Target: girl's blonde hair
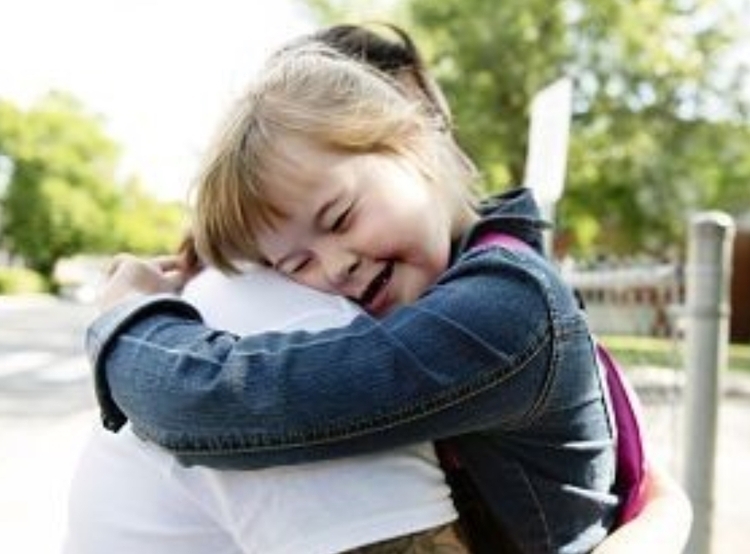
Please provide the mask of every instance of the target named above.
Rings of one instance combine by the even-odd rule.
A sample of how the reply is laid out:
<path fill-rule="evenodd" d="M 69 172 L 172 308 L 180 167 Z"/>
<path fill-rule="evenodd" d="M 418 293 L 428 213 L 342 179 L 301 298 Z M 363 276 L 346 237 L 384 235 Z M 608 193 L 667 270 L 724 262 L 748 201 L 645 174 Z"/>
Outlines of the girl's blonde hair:
<path fill-rule="evenodd" d="M 238 271 L 237 262 L 242 260 L 263 261 L 254 236 L 259 230 L 271 227 L 285 215 L 267 199 L 267 190 L 274 185 L 274 172 L 287 158 L 282 152 L 283 142 L 290 137 L 299 137 L 338 152 L 361 153 L 380 153 L 399 157 L 411 163 L 433 184 L 444 187 L 457 202 L 474 203 L 473 184 L 476 173 L 433 110 L 404 89 L 405 85 L 393 78 L 322 44 L 312 43 L 282 50 L 271 57 L 249 89 L 240 99 L 221 128 L 195 184 L 194 231 L 197 250 L 205 261 L 227 272 Z"/>

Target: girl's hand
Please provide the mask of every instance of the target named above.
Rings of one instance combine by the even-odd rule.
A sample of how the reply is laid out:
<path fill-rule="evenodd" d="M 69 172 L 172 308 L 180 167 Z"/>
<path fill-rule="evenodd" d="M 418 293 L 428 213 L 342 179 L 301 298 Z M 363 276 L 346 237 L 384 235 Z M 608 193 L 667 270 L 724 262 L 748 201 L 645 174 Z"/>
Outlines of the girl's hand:
<path fill-rule="evenodd" d="M 122 301 L 137 295 L 145 295 L 159 293 L 177 293 L 188 279 L 182 269 L 182 259 L 178 256 L 167 256 L 150 259 L 143 259 L 127 254 L 120 254 L 114 258 L 108 270 L 104 281 L 100 287 L 96 303 L 100 312 L 106 311 Z"/>

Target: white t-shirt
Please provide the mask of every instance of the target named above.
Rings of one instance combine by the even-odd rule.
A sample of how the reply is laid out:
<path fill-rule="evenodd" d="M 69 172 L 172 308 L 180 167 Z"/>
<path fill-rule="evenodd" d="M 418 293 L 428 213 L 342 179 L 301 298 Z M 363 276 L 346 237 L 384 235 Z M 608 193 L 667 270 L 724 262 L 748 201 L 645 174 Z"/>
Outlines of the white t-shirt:
<path fill-rule="evenodd" d="M 137 438 L 127 425 L 117 436 L 97 427 L 84 450 L 72 483 L 65 554 L 162 554 L 169 551 L 184 554 L 299 554 L 329 554 L 442 525 L 456 519 L 455 509 L 431 444 L 422 444 L 381 453 L 331 461 L 250 471 L 221 471 L 200 467 L 183 467 L 165 450 Z M 345 300 L 300 287 L 263 268 L 253 267 L 242 275 L 229 278 L 214 270 L 206 270 L 189 284 L 184 294 L 201 312 L 209 325 L 244 334 L 267 330 L 316 329 L 345 324 L 357 312 Z"/>

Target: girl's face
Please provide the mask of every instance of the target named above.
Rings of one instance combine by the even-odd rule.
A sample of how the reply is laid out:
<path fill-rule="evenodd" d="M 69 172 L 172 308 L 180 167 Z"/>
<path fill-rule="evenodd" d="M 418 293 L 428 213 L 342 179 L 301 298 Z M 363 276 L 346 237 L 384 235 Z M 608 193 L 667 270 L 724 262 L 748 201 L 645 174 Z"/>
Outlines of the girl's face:
<path fill-rule="evenodd" d="M 459 210 L 438 193 L 439 188 L 427 182 L 421 173 L 405 162 L 392 156 L 371 153 L 357 154 L 340 153 L 317 146 L 303 139 L 292 138 L 284 143 L 285 162 L 278 165 L 275 182 L 266 191 L 269 200 L 287 216 L 257 235 L 260 250 L 275 268 L 300 283 L 323 291 L 347 296 L 376 316 L 384 315 L 396 306 L 414 301 L 448 266 L 452 231 L 460 219 L 456 214 Z"/>

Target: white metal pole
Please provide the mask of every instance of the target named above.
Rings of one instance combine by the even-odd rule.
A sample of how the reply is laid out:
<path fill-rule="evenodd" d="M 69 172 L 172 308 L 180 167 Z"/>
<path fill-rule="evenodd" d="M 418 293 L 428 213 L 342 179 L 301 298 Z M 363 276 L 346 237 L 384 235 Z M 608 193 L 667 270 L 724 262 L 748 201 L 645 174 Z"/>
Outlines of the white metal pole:
<path fill-rule="evenodd" d="M 729 289 L 731 269 L 731 250 L 734 228 L 733 220 L 726 214 L 719 212 L 704 212 L 697 215 L 691 220 L 686 271 L 686 394 L 686 435 L 684 459 L 684 486 L 693 505 L 694 517 L 693 526 L 686 553 L 691 554 L 707 554 L 711 552 L 712 528 L 714 509 L 714 477 L 719 407 L 721 370 L 725 367 L 728 347 Z"/>

